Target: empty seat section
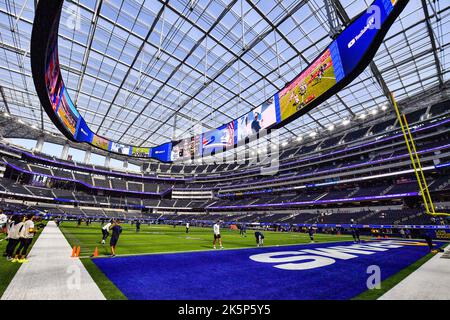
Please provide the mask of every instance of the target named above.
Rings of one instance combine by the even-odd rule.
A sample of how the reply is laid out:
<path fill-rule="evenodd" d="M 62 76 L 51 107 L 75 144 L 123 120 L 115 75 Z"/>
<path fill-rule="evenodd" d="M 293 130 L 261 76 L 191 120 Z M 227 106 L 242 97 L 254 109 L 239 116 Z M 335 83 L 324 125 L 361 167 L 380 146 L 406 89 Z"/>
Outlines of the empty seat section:
<path fill-rule="evenodd" d="M 129 181 L 128 184 L 128 190 L 132 191 L 136 191 L 141 192 L 143 191 L 143 185 L 142 183 L 132 182 Z"/>

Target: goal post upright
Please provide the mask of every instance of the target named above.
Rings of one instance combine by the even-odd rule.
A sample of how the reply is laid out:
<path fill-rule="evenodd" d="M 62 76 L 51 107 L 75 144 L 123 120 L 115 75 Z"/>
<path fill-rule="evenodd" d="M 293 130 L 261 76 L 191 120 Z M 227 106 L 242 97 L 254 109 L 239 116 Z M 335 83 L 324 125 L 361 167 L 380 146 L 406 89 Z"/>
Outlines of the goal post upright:
<path fill-rule="evenodd" d="M 450 216 L 450 213 L 437 213 L 434 205 L 420 160 L 420 158 L 408 123 L 405 114 L 401 114 L 394 96 L 391 91 L 390 95 L 397 117 L 399 123 L 403 134 L 413 168 L 419 187 L 422 198 L 425 206 L 426 214 L 434 216 Z"/>

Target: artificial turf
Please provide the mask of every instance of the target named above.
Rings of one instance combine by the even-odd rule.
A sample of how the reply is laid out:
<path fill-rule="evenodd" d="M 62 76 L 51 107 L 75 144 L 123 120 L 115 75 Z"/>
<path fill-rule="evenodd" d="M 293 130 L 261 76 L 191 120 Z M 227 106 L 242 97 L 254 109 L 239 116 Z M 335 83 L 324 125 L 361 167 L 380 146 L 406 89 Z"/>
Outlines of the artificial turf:
<path fill-rule="evenodd" d="M 376 300 L 382 296 L 408 276 L 419 268 L 432 258 L 436 254 L 430 253 L 418 260 L 414 263 L 392 276 L 386 279 L 380 283 L 380 289 L 374 290 L 368 290 L 357 296 L 352 300 Z M 448 245 L 446 244 L 441 247 L 444 248 Z"/>
<path fill-rule="evenodd" d="M 131 254 L 140 254 L 174 252 L 208 250 L 212 250 L 212 245 L 213 235 L 212 228 L 207 228 L 191 227 L 188 235 L 186 234 L 184 226 L 178 226 L 175 228 L 165 225 L 141 225 L 141 231 L 137 233 L 134 226 L 127 224 L 121 224 L 123 231 L 120 237 L 116 250 L 118 255 Z M 109 255 L 109 239 L 104 247 L 100 243 L 102 237 L 101 230 L 101 225 L 98 223 L 94 223 L 88 226 L 84 225 L 78 226 L 74 223 L 70 222 L 65 222 L 59 227 L 71 246 L 81 246 L 81 256 L 91 256 L 97 246 L 100 256 Z M 265 234 L 264 246 L 271 246 L 309 243 L 310 241 L 308 234 L 302 233 L 280 232 L 274 232 L 266 231 Z M 240 237 L 239 231 L 222 228 L 221 232 L 224 248 L 229 249 L 255 247 L 256 243 L 253 231 L 247 230 L 247 237 Z M 348 235 L 338 235 L 316 234 L 315 238 L 315 242 L 348 241 L 353 238 Z"/>
<path fill-rule="evenodd" d="M 20 263 L 14 263 L 7 261 L 5 257 L 1 257 L 0 260 L 0 297 L 1 297 L 16 273 L 19 269 L 21 265 Z M 5 251 L 8 241 L 4 240 L 5 236 L 3 233 L 0 237 L 0 252 L 2 255 Z M 43 228 L 38 230 L 28 251 L 29 253 L 42 231 Z M 45 224 L 47 222 L 41 222 Z"/>
<path fill-rule="evenodd" d="M 191 227 L 189 234 L 186 234 L 184 225 L 175 227 L 164 225 L 141 225 L 141 232 L 136 232 L 134 225 L 126 224 L 121 224 L 123 230 L 117 246 L 117 255 L 131 255 L 212 250 L 212 228 Z M 105 246 L 101 246 L 101 226 L 98 222 L 87 226 L 83 224 L 78 226 L 73 222 L 65 222 L 59 227 L 71 246 L 81 246 L 82 262 L 107 299 L 127 299 L 124 295 L 96 265 L 90 258 L 96 247 L 99 251 L 99 257 L 110 255 L 108 240 Z M 427 261 L 432 255 L 427 255 L 396 274 L 383 281 L 380 290 L 369 290 L 354 298 L 356 299 L 375 299 L 382 295 Z M 276 232 L 265 231 L 265 246 L 278 246 L 310 243 L 308 233 Z M 248 230 L 246 237 L 239 236 L 239 231 L 222 228 L 221 232 L 223 243 L 225 249 L 250 248 L 255 247 L 255 239 L 252 230 Z M 320 243 L 352 240 L 351 236 L 343 235 L 315 234 L 315 241 Z"/>
<path fill-rule="evenodd" d="M 137 233 L 134 225 L 126 224 L 121 224 L 123 231 L 118 242 L 117 255 L 130 255 L 171 252 L 199 251 L 212 249 L 212 228 L 205 228 L 191 227 L 188 235 L 183 225 L 175 227 L 164 225 L 141 225 L 141 231 Z M 64 222 L 59 226 L 71 246 L 81 246 L 82 262 L 107 299 L 112 300 L 127 299 L 124 295 L 92 261 L 89 257 L 97 247 L 100 256 L 110 255 L 108 240 L 105 246 L 101 246 L 101 225 L 95 222 L 88 226 L 84 224 L 79 226 L 74 222 Z M 274 232 L 265 232 L 265 246 L 271 246 L 310 243 L 309 235 L 302 233 Z M 256 243 L 252 230 L 248 230 L 246 237 L 239 236 L 239 231 L 227 229 L 222 229 L 221 233 L 225 249 L 255 247 Z M 315 238 L 316 242 L 347 241 L 352 238 L 347 235 L 335 235 L 317 234 Z"/>

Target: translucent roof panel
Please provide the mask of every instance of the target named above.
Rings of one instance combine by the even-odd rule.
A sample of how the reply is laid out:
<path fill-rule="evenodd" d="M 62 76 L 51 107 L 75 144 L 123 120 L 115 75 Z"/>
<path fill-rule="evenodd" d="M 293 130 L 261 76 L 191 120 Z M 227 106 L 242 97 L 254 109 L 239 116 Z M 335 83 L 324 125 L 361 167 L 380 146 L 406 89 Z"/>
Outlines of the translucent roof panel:
<path fill-rule="evenodd" d="M 168 2 L 161 0 L 65 0 L 59 34 L 59 55 L 64 79 L 74 101 L 93 131 L 123 143 L 145 146 L 154 146 L 176 138 L 183 138 L 194 132 L 215 128 L 261 104 L 298 74 L 332 41 L 332 28 L 344 25 L 346 21 L 331 19 L 327 13 L 326 3 L 336 3 L 330 9 L 350 19 L 370 5 L 369 0 L 308 0 L 175 0 Z M 370 113 L 376 108 L 388 102 L 375 76 L 377 74 L 398 99 L 405 99 L 449 81 L 450 8 L 448 1 L 428 1 L 425 11 L 420 0 L 412 0 L 394 24 L 369 67 L 343 90 L 305 115 L 279 130 L 281 137 L 288 138 L 322 130 L 356 116 Z M 21 0 L 0 1 L 0 67 L 1 109 L 29 123 L 53 132 L 57 130 L 42 110 L 33 86 L 30 63 L 30 43 L 35 1 Z"/>

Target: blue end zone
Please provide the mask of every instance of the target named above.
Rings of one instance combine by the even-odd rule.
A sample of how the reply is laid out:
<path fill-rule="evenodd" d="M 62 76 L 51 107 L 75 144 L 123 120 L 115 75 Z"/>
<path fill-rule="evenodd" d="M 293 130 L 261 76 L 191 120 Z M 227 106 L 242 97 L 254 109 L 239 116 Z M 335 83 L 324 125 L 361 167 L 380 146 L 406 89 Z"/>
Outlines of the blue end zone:
<path fill-rule="evenodd" d="M 349 254 L 354 257 L 346 256 L 347 260 L 339 258 L 322 258 L 309 252 L 300 252 L 298 250 L 328 248 L 339 246 L 352 246 L 350 242 L 331 243 L 232 250 L 214 250 L 202 252 L 165 254 L 96 259 L 92 260 L 129 299 L 146 299 L 151 300 L 182 299 L 189 300 L 206 299 L 262 299 L 274 300 L 307 299 L 350 299 L 367 290 L 366 282 L 369 276 L 366 269 L 373 264 L 381 267 L 381 279 L 383 280 L 395 274 L 424 256 L 429 252 L 427 245 L 412 243 L 367 255 L 340 251 L 345 254 Z M 279 268 L 302 268 L 315 261 L 314 256 L 320 261 L 332 264 L 305 270 L 284 270 Z M 249 257 L 263 253 L 279 253 L 278 257 L 272 255 L 273 262 L 258 262 L 265 257 Z M 302 261 L 292 261 L 303 255 L 313 257 Z M 373 241 L 372 243 L 380 243 L 385 241 Z M 443 243 L 434 242 L 439 245 Z"/>

